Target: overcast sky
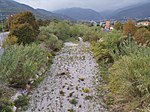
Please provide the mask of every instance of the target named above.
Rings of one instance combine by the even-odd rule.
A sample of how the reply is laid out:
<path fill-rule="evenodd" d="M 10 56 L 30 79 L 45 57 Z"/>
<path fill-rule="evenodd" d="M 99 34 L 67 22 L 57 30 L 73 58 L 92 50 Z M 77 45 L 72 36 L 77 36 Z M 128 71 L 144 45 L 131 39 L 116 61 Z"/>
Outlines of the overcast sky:
<path fill-rule="evenodd" d="M 15 0 L 15 1 L 29 5 L 35 8 L 40 8 L 45 9 L 51 11 L 64 8 L 76 7 L 89 8 L 99 11 L 106 10 L 110 10 L 111 8 L 111 10 L 134 4 L 141 3 L 148 1 L 150 1 L 150 0 Z"/>

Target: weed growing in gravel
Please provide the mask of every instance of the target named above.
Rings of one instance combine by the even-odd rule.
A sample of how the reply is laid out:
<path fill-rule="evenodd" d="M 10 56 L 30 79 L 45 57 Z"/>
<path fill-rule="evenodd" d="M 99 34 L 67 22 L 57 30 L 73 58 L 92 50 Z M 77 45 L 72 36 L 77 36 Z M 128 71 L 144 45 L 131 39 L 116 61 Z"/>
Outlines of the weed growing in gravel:
<path fill-rule="evenodd" d="M 60 90 L 60 95 L 65 96 L 65 92 L 61 91 Z"/>
<path fill-rule="evenodd" d="M 73 99 L 69 101 L 72 105 L 76 105 L 78 103 L 76 99 Z"/>
<path fill-rule="evenodd" d="M 90 93 L 92 91 L 88 88 L 84 88 L 82 89 L 84 93 Z"/>

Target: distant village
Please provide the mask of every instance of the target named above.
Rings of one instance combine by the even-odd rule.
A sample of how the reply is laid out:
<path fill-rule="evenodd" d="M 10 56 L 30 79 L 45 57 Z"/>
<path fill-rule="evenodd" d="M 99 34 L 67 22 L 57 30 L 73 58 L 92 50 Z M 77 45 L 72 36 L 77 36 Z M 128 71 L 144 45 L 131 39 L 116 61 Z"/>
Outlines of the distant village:
<path fill-rule="evenodd" d="M 116 22 L 119 22 L 123 24 L 127 22 L 127 21 L 131 19 L 132 20 L 136 23 L 137 26 L 150 26 L 150 16 L 149 18 L 141 19 L 136 19 L 138 18 L 135 19 L 127 18 L 120 20 L 111 19 L 109 20 L 93 21 L 93 20 L 90 21 L 86 20 L 78 21 L 78 23 L 79 23 L 95 26 L 101 26 L 104 30 L 109 32 L 110 31 L 114 29 L 114 26 Z M 0 25 L 4 26 L 2 25 L 4 25 L 4 21 L 10 17 L 10 16 L 13 17 L 13 15 L 2 15 L 1 13 L 0 18 Z"/>
<path fill-rule="evenodd" d="M 116 22 L 121 22 L 122 24 L 126 23 L 129 19 L 125 19 L 127 20 L 119 20 L 121 21 L 115 20 L 103 20 L 98 22 L 94 21 L 82 21 L 82 23 L 94 26 L 101 26 L 105 31 L 109 31 L 114 29 L 114 26 Z M 140 27 L 141 26 L 146 26 L 144 27 L 150 26 L 150 18 L 147 18 L 143 19 L 130 19 L 134 21 L 136 25 Z"/>

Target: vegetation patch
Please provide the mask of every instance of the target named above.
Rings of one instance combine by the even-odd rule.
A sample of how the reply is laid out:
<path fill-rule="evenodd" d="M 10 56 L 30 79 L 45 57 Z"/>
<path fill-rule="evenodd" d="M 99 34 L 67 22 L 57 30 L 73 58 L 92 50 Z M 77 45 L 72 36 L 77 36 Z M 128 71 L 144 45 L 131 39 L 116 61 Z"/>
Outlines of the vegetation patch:
<path fill-rule="evenodd" d="M 93 98 L 93 96 L 88 96 L 90 95 L 84 97 L 86 98 L 83 99 L 88 100 L 92 100 Z"/>
<path fill-rule="evenodd" d="M 60 90 L 60 95 L 65 96 L 65 92 L 61 91 Z"/>
<path fill-rule="evenodd" d="M 88 88 L 84 88 L 81 90 L 85 93 L 90 93 L 92 91 Z"/>
<path fill-rule="evenodd" d="M 19 111 L 26 111 L 28 108 L 29 103 L 29 99 L 28 96 L 24 95 L 20 95 L 22 96 L 18 96 L 18 99 L 14 101 L 15 106 L 19 109 L 21 110 Z"/>
<path fill-rule="evenodd" d="M 76 99 L 72 99 L 69 101 L 72 105 L 76 105 L 78 102 Z"/>

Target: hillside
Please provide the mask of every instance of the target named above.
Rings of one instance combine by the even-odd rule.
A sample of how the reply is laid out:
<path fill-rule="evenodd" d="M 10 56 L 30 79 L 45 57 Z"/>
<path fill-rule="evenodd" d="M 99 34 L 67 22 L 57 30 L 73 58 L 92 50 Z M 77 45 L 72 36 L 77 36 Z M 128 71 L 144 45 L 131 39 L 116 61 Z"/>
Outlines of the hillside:
<path fill-rule="evenodd" d="M 33 12 L 36 17 L 42 19 L 72 19 L 66 16 L 61 15 L 52 13 L 53 12 L 45 11 L 47 10 L 37 9 L 37 10 L 27 5 L 16 2 L 12 0 L 0 0 L 0 12 L 1 12 L 5 15 L 14 14 L 24 11 L 29 11 Z"/>
<path fill-rule="evenodd" d="M 62 9 L 54 11 L 54 13 L 61 14 L 71 17 L 77 20 L 91 20 L 98 21 L 102 19 L 102 17 L 99 12 L 97 12 L 91 9 L 76 8 L 68 8 L 66 9 Z"/>
<path fill-rule="evenodd" d="M 65 15 L 59 14 L 54 13 L 43 9 L 36 9 L 36 12 L 38 12 L 38 14 L 43 15 L 43 17 L 47 18 L 51 18 L 56 19 L 54 18 L 65 20 L 74 20 L 74 19 Z"/>
<path fill-rule="evenodd" d="M 113 16 L 109 17 L 112 18 L 116 19 L 131 18 L 146 18 L 150 17 L 150 2 L 148 3 L 147 3 L 131 7 L 124 8 L 122 9 L 118 9 L 118 10 L 114 12 Z"/>

